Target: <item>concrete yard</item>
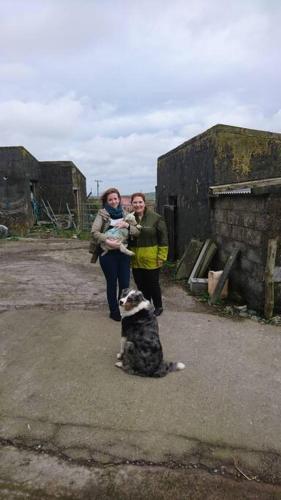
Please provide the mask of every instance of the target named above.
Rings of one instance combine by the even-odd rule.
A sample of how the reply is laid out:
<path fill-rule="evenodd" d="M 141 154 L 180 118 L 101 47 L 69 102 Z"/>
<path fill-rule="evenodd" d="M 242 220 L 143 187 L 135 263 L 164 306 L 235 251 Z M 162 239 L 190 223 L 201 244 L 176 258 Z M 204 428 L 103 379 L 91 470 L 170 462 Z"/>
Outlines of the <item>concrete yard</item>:
<path fill-rule="evenodd" d="M 105 296 L 105 282 L 98 265 L 91 265 L 86 242 L 75 240 L 0 240 L 0 285 L 1 399 L 0 422 L 0 499 L 111 499 L 266 499 L 281 498 L 281 328 L 245 319 L 236 320 L 218 315 L 213 309 L 200 303 L 175 284 L 163 286 L 165 311 L 159 320 L 161 338 L 166 360 L 185 362 L 186 370 L 158 379 L 128 376 L 114 366 L 120 338 L 120 324 L 109 319 Z"/>

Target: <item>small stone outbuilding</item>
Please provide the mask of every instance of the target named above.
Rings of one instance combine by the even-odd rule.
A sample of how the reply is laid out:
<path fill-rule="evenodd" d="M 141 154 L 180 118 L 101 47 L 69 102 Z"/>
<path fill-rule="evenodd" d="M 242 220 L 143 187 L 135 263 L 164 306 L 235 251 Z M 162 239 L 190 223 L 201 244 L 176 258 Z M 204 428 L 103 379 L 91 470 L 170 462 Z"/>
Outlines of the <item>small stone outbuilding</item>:
<path fill-rule="evenodd" d="M 158 159 L 157 178 L 157 210 L 164 215 L 168 224 L 170 239 L 170 260 L 180 257 L 192 237 L 203 241 L 211 237 L 218 245 L 217 263 L 221 269 L 235 244 L 242 245 L 241 255 L 231 275 L 232 289 L 242 294 L 252 308 L 262 309 L 264 301 L 264 274 L 267 252 L 267 246 L 269 238 L 279 238 L 281 232 L 281 134 L 224 125 L 217 125 L 163 155 Z M 277 284 L 276 310 L 281 310 L 281 286 Z M 280 241 L 276 258 L 276 265 L 281 265 Z"/>
<path fill-rule="evenodd" d="M 75 214 L 76 222 L 79 226 L 82 215 L 82 206 L 86 199 L 86 178 L 72 161 L 60 162 L 40 162 L 28 151 L 22 146 L 16 147 L 0 147 L 0 224 L 6 225 L 13 234 L 25 234 L 34 223 L 36 218 L 33 207 L 42 207 L 42 199 L 49 202 L 54 212 L 58 214 L 67 213 L 66 203 L 70 210 Z"/>

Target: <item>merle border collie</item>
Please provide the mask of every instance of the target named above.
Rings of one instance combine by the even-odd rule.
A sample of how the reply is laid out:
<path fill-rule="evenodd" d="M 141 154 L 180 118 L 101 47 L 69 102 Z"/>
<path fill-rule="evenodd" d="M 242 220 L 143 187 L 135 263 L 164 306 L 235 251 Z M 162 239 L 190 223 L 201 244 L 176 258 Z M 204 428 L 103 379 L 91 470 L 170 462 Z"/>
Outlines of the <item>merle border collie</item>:
<path fill-rule="evenodd" d="M 179 362 L 164 362 L 163 357 L 162 345 L 160 341 L 158 323 L 152 306 L 149 301 L 144 298 L 142 292 L 133 290 L 123 290 L 119 303 L 122 320 L 121 345 L 121 350 L 117 357 L 120 360 L 115 365 L 130 374 L 151 377 L 162 377 L 171 372 L 184 369 L 185 365 Z"/>

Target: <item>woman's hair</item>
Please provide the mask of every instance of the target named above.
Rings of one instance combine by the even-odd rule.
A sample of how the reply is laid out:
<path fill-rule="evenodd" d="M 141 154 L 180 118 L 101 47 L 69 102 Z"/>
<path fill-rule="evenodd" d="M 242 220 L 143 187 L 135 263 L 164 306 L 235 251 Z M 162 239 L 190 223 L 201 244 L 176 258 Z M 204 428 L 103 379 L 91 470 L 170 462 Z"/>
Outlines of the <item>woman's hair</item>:
<path fill-rule="evenodd" d="M 145 196 L 144 194 L 140 192 L 135 192 L 137 193 L 133 193 L 131 196 L 131 203 L 132 203 L 134 198 L 137 197 L 141 197 L 145 203 L 145 200 L 146 202 Z"/>
<path fill-rule="evenodd" d="M 119 201 L 121 201 L 121 196 L 119 191 L 115 188 L 109 188 L 101 195 L 101 199 L 100 197 L 103 207 L 107 202 L 107 198 L 110 194 L 115 193 L 118 195 Z"/>

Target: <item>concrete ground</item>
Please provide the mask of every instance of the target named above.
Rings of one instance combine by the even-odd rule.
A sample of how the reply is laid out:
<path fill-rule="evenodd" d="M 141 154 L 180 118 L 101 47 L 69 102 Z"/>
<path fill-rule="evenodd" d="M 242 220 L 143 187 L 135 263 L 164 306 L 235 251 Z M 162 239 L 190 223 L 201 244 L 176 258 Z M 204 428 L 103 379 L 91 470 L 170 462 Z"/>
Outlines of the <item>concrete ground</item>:
<path fill-rule="evenodd" d="M 243 319 L 235 320 L 219 316 L 208 306 L 201 304 L 176 285 L 163 285 L 165 311 L 159 320 L 161 338 L 166 360 L 185 362 L 187 369 L 160 379 L 153 379 L 129 376 L 114 366 L 120 338 L 120 324 L 108 319 L 104 280 L 98 265 L 91 265 L 86 243 L 76 240 L 34 240 L 6 241 L 0 242 L 0 313 L 1 370 L 0 451 L 0 499 L 37 498 L 192 499 L 281 498 L 281 434 L 280 429 L 281 387 L 281 328 Z"/>

